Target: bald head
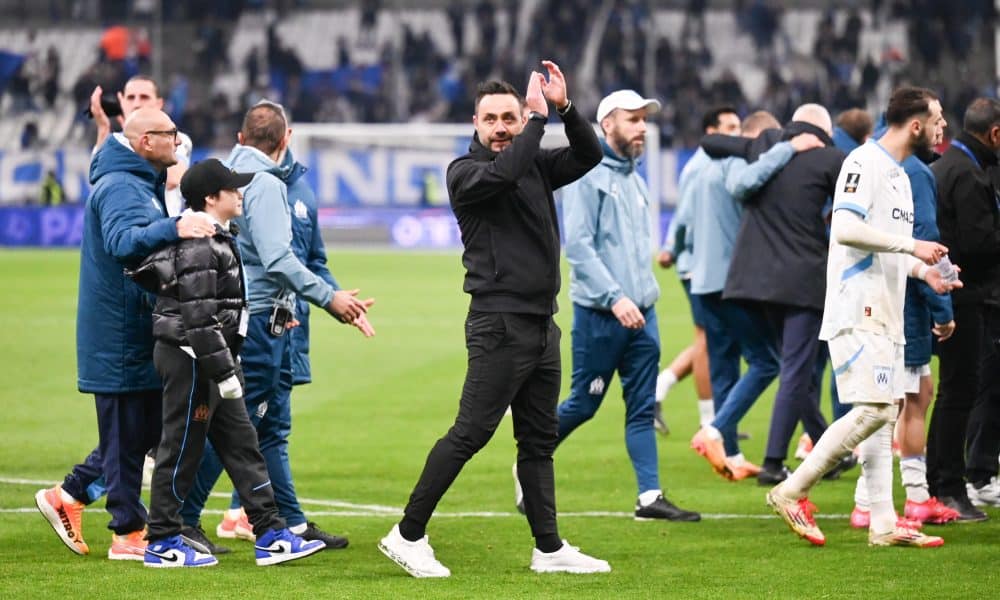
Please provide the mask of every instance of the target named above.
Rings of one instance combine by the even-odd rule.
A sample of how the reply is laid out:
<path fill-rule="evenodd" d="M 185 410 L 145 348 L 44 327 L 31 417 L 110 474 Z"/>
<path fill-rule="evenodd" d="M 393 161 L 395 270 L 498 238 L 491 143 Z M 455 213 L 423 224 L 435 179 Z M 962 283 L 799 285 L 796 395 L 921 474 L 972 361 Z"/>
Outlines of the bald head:
<path fill-rule="evenodd" d="M 813 103 L 808 103 L 797 108 L 793 115 L 792 120 L 811 124 L 827 133 L 827 135 L 832 135 L 832 120 L 828 111 L 821 105 Z"/>
<path fill-rule="evenodd" d="M 167 114 L 157 108 L 149 107 L 143 107 L 132 112 L 124 123 L 124 134 L 134 151 L 158 168 L 163 169 L 177 163 L 174 151 L 179 142 L 176 135 L 177 130 L 175 125 Z"/>

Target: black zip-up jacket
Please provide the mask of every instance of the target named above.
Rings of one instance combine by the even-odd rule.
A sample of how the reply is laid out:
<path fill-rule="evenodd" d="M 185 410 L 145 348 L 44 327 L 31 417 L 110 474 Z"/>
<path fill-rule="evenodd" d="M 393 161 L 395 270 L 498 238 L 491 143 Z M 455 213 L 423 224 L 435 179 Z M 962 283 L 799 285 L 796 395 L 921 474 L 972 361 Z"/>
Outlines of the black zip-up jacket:
<path fill-rule="evenodd" d="M 738 155 L 752 162 L 779 141 L 787 141 L 802 133 L 813 133 L 824 143 L 824 147 L 798 153 L 758 191 L 743 202 L 744 210 L 734 247 L 723 293 L 725 299 L 757 301 L 788 305 L 822 311 L 824 307 L 829 239 L 824 214 L 827 199 L 833 197 L 836 183 L 845 155 L 825 131 L 809 123 L 792 120 L 783 130 L 769 129 L 754 139 L 717 135 L 705 136 L 703 146 L 710 156 Z"/>
<path fill-rule="evenodd" d="M 126 271 L 140 286 L 158 295 L 153 315 L 153 335 L 157 340 L 176 346 L 191 346 L 199 366 L 211 381 L 220 382 L 236 374 L 236 358 L 243 340 L 238 331 L 242 311 L 246 306 L 243 272 L 234 234 L 217 225 L 215 234 L 211 237 L 183 240 L 154 252 L 134 271 Z"/>
<path fill-rule="evenodd" d="M 464 247 L 463 260 L 466 272 L 463 290 L 471 295 L 470 310 L 551 315 L 557 311 L 556 296 L 560 288 L 560 240 L 553 191 L 580 178 L 602 160 L 602 148 L 592 127 L 572 105 L 563 117 L 570 146 L 556 149 L 540 149 L 545 123 L 541 118 L 531 119 L 508 147 L 497 153 L 482 145 L 474 134 L 469 153 L 453 161 L 447 169 L 447 184 L 451 205 L 458 222 Z"/>
<path fill-rule="evenodd" d="M 965 287 L 951 291 L 952 299 L 955 305 L 987 303 L 1000 305 L 1000 203 L 998 195 L 1000 175 L 997 155 L 971 135 L 963 131 L 955 138 L 973 153 L 975 160 L 953 144 L 931 167 L 935 177 L 938 191 L 937 220 L 941 236 L 941 243 L 948 247 L 951 262 L 960 266 L 962 270 L 960 277 Z"/>

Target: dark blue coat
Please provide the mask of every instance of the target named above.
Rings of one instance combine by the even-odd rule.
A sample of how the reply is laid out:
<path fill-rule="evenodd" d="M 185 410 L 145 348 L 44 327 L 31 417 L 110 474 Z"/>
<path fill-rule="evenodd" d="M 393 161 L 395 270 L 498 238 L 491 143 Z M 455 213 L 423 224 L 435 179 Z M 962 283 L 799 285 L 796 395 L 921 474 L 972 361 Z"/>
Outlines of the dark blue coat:
<path fill-rule="evenodd" d="M 134 267 L 155 249 L 177 240 L 176 219 L 167 218 L 164 206 L 165 172 L 157 172 L 151 164 L 122 143 L 123 138 L 116 135 L 109 138 L 97 151 L 91 163 L 90 180 L 93 188 L 86 202 L 80 261 L 79 290 L 77 314 L 77 358 L 79 391 L 86 393 L 117 394 L 160 389 L 161 383 L 152 362 L 153 338 L 151 320 L 155 297 L 144 291 L 123 273 L 123 267 Z"/>
<path fill-rule="evenodd" d="M 906 366 L 919 366 L 930 363 L 933 339 L 931 329 L 934 323 L 945 324 L 953 320 L 952 302 L 949 294 L 936 294 L 925 282 L 908 277 L 904 310 L 904 330 L 906 342 L 904 357 Z M 927 241 L 940 241 L 940 233 L 937 223 L 937 188 L 934 175 L 928 165 L 915 154 L 903 161 L 903 167 L 911 182 L 914 208 L 913 238 Z"/>
<path fill-rule="evenodd" d="M 318 223 L 318 205 L 313 191 L 304 176 L 308 168 L 294 160 L 291 151 L 287 151 L 281 166 L 281 176 L 287 187 L 292 230 L 292 250 L 296 257 L 313 273 L 322 279 L 336 290 L 341 289 L 327 267 L 327 258 L 323 241 Z M 300 326 L 291 330 L 293 384 L 309 383 L 311 379 L 311 368 L 309 356 L 309 322 L 310 304 L 300 296 L 296 299 L 296 317 L 300 322 Z"/>

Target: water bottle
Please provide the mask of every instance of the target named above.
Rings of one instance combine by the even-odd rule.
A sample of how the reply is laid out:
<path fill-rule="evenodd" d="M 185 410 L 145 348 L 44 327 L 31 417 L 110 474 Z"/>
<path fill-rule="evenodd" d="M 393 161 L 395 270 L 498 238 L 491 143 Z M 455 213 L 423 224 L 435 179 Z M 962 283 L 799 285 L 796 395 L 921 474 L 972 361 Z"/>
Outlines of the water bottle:
<path fill-rule="evenodd" d="M 940 273 L 942 280 L 946 283 L 953 283 L 958 280 L 958 273 L 949 259 L 948 255 L 944 255 L 933 267 Z"/>

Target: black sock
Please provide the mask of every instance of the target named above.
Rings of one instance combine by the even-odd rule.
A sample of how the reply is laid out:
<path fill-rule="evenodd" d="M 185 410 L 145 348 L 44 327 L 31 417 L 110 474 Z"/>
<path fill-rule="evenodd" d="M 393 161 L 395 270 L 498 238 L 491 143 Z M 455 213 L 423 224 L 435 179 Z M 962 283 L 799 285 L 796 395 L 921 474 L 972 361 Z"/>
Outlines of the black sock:
<path fill-rule="evenodd" d="M 778 472 L 782 470 L 783 464 L 782 459 L 772 458 L 768 458 L 766 457 L 764 461 L 763 468 L 766 470 Z"/>
<path fill-rule="evenodd" d="M 415 542 L 424 537 L 425 533 L 425 526 L 405 516 L 398 525 L 400 534 L 406 541 Z"/>
<path fill-rule="evenodd" d="M 564 544 L 557 534 L 550 534 L 536 537 L 536 548 L 543 553 L 550 553 L 559 550 Z"/>

